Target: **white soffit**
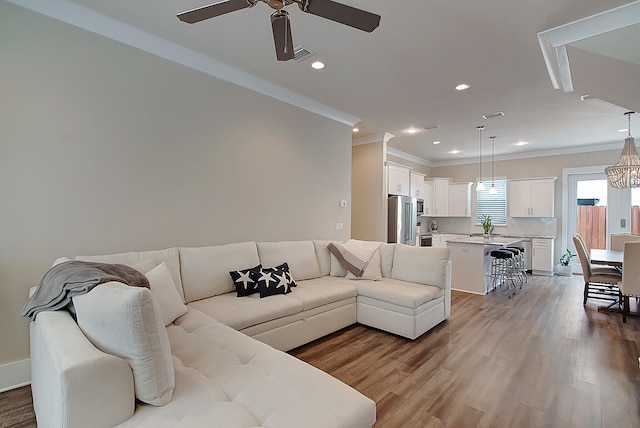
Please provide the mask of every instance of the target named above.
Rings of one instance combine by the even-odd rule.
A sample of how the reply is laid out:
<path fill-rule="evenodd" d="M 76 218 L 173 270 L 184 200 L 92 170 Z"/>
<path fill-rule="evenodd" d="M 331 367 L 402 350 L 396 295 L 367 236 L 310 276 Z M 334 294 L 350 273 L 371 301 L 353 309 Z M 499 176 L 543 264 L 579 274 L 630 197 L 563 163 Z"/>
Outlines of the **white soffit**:
<path fill-rule="evenodd" d="M 579 41 L 640 23 L 640 0 L 622 6 L 548 30 L 538 33 L 538 39 L 551 81 L 554 89 L 562 89 L 566 92 L 573 92 L 570 67 L 566 46 Z"/>
<path fill-rule="evenodd" d="M 9 2 L 44 15 L 158 56 L 248 89 L 352 127 L 362 120 L 263 79 L 179 45 L 107 16 L 68 0 L 6 0 Z"/>

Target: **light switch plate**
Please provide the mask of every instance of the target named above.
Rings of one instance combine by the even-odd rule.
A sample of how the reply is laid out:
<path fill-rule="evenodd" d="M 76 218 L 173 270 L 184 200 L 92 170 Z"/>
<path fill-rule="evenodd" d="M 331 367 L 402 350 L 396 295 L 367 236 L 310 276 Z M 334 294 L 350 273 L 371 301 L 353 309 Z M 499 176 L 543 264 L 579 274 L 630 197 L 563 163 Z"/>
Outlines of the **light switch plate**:
<path fill-rule="evenodd" d="M 337 231 L 341 231 L 345 228 L 344 227 L 343 223 L 337 223 L 336 225 L 336 229 Z"/>
<path fill-rule="evenodd" d="M 340 207 L 345 208 L 346 208 L 348 204 L 346 200 L 341 200 L 340 203 Z"/>

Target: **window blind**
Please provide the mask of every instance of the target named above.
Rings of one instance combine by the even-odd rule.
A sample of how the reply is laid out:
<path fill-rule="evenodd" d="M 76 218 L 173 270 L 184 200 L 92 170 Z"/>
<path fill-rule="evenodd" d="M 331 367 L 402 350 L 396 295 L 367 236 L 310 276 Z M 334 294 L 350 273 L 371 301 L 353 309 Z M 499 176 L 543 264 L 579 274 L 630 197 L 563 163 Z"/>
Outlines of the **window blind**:
<path fill-rule="evenodd" d="M 493 226 L 496 225 L 506 226 L 506 198 L 507 178 L 496 178 L 493 183 L 498 194 L 490 194 L 489 191 L 491 187 L 491 181 L 485 181 L 486 190 L 481 190 L 476 192 L 477 202 L 477 212 L 476 223 L 480 226 L 483 215 L 487 215 L 491 216 Z"/>

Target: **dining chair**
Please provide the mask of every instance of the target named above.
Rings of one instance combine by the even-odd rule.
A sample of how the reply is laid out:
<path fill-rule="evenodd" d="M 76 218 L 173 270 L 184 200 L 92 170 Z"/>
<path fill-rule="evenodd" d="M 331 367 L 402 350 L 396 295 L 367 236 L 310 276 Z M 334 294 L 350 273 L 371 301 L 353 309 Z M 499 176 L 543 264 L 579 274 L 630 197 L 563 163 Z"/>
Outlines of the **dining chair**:
<path fill-rule="evenodd" d="M 622 276 L 617 269 L 609 267 L 601 267 L 595 268 L 592 266 L 588 251 L 583 239 L 579 234 L 573 235 L 573 240 L 582 269 L 583 276 L 585 283 L 583 295 L 583 304 L 586 304 L 588 298 L 592 298 L 619 302 L 619 294 L 618 283 L 622 280 Z"/>
<path fill-rule="evenodd" d="M 610 249 L 616 251 L 624 251 L 624 246 L 626 242 L 640 241 L 640 235 L 631 234 L 627 233 L 623 233 L 619 234 L 610 234 Z"/>
<path fill-rule="evenodd" d="M 630 312 L 629 301 L 629 297 L 640 297 L 640 241 L 629 241 L 624 244 L 622 279 L 619 283 L 619 292 L 620 294 L 623 323 L 626 323 L 627 316 Z"/>

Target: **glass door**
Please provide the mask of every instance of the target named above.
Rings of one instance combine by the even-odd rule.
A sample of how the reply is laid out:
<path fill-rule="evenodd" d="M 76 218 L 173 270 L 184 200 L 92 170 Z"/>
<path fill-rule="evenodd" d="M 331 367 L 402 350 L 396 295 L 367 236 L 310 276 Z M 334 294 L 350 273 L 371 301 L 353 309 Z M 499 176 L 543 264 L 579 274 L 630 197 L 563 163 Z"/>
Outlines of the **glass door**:
<path fill-rule="evenodd" d="M 628 189 L 615 189 L 608 185 L 605 174 L 601 171 L 591 172 L 570 173 L 567 177 L 567 210 L 565 214 L 567 219 L 564 238 L 568 248 L 575 252 L 572 240 L 572 236 L 577 233 L 582 236 L 588 249 L 608 249 L 610 244 L 610 234 L 615 233 L 629 233 L 637 229 L 640 233 L 640 189 L 634 189 L 634 199 L 632 205 L 632 192 Z"/>

